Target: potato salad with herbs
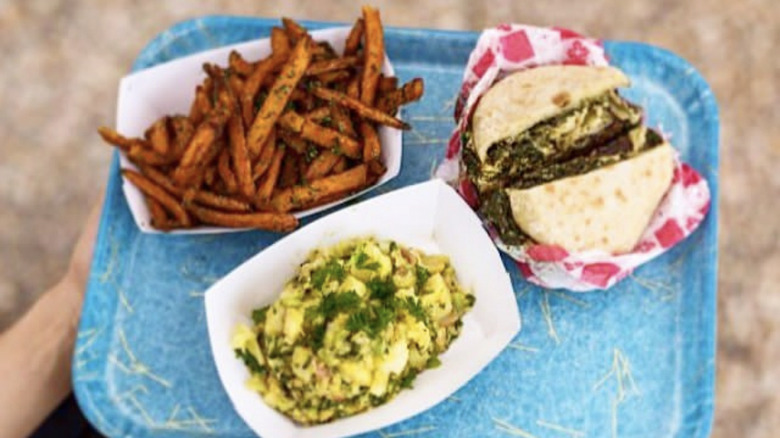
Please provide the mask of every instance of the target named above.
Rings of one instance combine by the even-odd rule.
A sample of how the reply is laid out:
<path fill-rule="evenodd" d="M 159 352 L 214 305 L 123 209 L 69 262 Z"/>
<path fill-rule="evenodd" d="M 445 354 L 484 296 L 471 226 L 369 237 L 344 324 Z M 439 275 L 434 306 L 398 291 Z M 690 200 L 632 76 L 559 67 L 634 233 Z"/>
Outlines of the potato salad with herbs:
<path fill-rule="evenodd" d="M 460 286 L 447 256 L 429 255 L 391 241 L 379 241 L 373 238 L 361 238 L 340 243 L 332 247 L 314 250 L 300 266 L 294 278 L 288 281 L 274 304 L 252 311 L 253 326 L 241 324 L 235 330 L 232 347 L 250 371 L 249 387 L 259 393 L 267 404 L 299 423 L 308 425 L 322 423 L 361 412 L 388 401 L 404 388 L 410 388 L 419 372 L 440 365 L 438 355 L 445 351 L 461 331 L 463 315 L 473 306 L 475 298 Z"/>

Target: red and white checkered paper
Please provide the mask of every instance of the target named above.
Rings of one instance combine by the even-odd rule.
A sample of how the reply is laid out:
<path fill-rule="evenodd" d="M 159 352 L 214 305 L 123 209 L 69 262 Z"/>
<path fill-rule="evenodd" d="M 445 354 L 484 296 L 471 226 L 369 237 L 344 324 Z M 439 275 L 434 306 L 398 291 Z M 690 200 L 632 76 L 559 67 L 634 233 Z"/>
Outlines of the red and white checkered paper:
<path fill-rule="evenodd" d="M 698 172 L 676 157 L 673 181 L 636 247 L 629 253 L 615 255 L 600 251 L 570 253 L 558 246 L 542 245 L 514 246 L 503 243 L 491 226 L 486 223 L 488 230 L 497 246 L 515 260 L 523 276 L 532 283 L 548 288 L 563 288 L 575 291 L 586 291 L 609 288 L 628 275 L 638 266 L 658 256 L 691 234 L 703 220 L 710 206 L 710 195 L 707 183 Z M 467 127 L 470 116 L 478 99 L 497 81 L 508 73 L 545 65 L 583 65 L 604 66 L 610 64 L 600 41 L 582 36 L 569 30 L 557 28 L 542 28 L 513 24 L 507 24 L 483 31 L 468 61 L 455 110 L 456 127 L 449 141 L 444 162 L 437 168 L 436 175 L 456 186 L 460 194 L 475 209 L 478 205 L 477 192 L 460 167 L 461 135 Z"/>

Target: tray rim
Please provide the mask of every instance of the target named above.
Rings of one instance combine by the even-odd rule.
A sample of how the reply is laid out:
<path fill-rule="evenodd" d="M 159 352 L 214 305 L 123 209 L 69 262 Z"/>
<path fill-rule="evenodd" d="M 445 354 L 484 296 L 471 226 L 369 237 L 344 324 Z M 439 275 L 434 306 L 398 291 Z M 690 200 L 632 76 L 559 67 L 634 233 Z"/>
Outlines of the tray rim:
<path fill-rule="evenodd" d="M 717 324 L 718 234 L 719 212 L 720 120 L 719 110 L 715 95 L 706 79 L 690 62 L 668 49 L 639 41 L 603 40 L 607 53 L 612 48 L 624 47 L 642 51 L 667 63 L 685 69 L 702 98 L 703 111 L 711 120 L 705 124 L 706 133 L 713 143 L 706 146 L 715 148 L 712 162 L 708 163 L 710 170 L 705 176 L 710 187 L 711 195 L 710 211 L 702 227 L 712 227 L 704 238 L 706 244 L 713 245 L 714 251 L 709 251 L 705 258 L 713 274 L 705 277 L 704 288 L 706 296 L 704 312 L 709 341 L 706 345 L 705 358 L 713 360 L 709 371 L 704 377 L 701 385 L 709 403 L 699 417 L 698 426 L 694 430 L 699 433 L 697 437 L 707 437 L 711 434 L 715 409 L 715 394 L 717 347 Z M 258 17 L 215 14 L 182 20 L 161 31 L 144 46 L 133 61 L 129 74 L 162 63 L 160 54 L 171 40 L 179 39 L 192 32 L 198 32 L 205 28 L 239 21 L 267 27 L 278 25 L 278 18 Z M 105 415 L 113 414 L 112 423 L 119 423 L 122 430 L 135 431 L 135 423 L 127 419 L 113 404 L 105 403 L 95 404 L 92 395 L 93 391 L 107 391 L 106 380 L 79 381 L 77 367 L 73 366 L 71 378 L 75 397 L 85 417 L 98 429 L 105 424 Z M 85 315 L 90 296 L 94 297 L 101 285 L 94 281 L 94 265 L 104 257 L 108 247 L 97 243 L 104 242 L 110 230 L 109 209 L 103 207 L 101 214 L 84 302 L 78 328 L 79 332 L 84 329 Z M 439 35 L 469 43 L 477 38 L 481 32 L 387 26 L 385 31 L 400 36 Z M 119 154 L 113 151 L 105 191 L 104 207 L 114 198 L 115 193 L 122 194 L 115 184 L 122 184 L 119 175 Z M 317 29 L 348 24 L 336 21 L 298 20 L 310 29 Z M 75 364 L 77 352 L 87 341 L 78 338 L 72 360 Z M 114 294 L 107 303 L 113 306 L 102 311 L 114 309 L 119 305 L 119 299 Z M 190 54 L 199 52 L 208 49 L 194 50 Z"/>

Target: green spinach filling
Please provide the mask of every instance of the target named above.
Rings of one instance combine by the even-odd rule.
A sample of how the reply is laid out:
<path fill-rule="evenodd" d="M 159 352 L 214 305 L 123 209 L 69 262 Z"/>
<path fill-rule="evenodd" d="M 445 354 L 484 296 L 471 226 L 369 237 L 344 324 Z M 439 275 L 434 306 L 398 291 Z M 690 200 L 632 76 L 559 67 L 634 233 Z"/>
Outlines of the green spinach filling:
<path fill-rule="evenodd" d="M 463 148 L 461 158 L 465 175 L 478 189 L 480 201 L 479 213 L 493 225 L 504 243 L 512 245 L 522 245 L 533 241 L 514 221 L 506 187 L 525 189 L 570 176 L 580 175 L 623 160 L 662 143 L 663 139 L 654 131 L 642 127 L 642 109 L 622 98 L 613 90 L 583 102 L 579 105 L 557 116 L 538 123 L 529 129 L 513 137 L 504 139 L 491 145 L 485 161 L 481 161 L 475 150 L 471 133 L 464 133 L 462 137 Z"/>

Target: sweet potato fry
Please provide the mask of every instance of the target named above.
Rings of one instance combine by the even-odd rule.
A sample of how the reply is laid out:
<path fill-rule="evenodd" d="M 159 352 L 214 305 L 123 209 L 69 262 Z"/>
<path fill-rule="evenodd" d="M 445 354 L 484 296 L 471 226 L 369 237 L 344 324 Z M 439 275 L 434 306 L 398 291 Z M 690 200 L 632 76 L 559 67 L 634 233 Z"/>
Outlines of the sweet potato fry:
<path fill-rule="evenodd" d="M 243 212 L 250 211 L 250 205 L 246 202 L 227 196 L 220 195 L 206 190 L 194 190 L 190 202 L 196 202 L 203 205 L 227 211 Z M 176 186 L 168 176 L 158 170 L 148 166 L 140 169 L 145 176 L 171 194 L 178 197 L 183 197 L 185 190 Z"/>
<path fill-rule="evenodd" d="M 373 184 L 377 180 L 388 170 L 381 161 L 377 159 L 370 161 L 366 163 L 368 167 L 368 178 L 370 182 L 369 184 Z"/>
<path fill-rule="evenodd" d="M 230 157 L 230 153 L 228 149 L 223 149 L 219 157 L 217 169 L 219 175 L 225 186 L 226 190 L 229 194 L 235 194 L 238 190 L 238 185 L 236 177 L 231 168 Z"/>
<path fill-rule="evenodd" d="M 259 62 L 256 67 L 245 82 L 240 99 L 243 119 L 246 126 L 251 126 L 255 116 L 255 106 L 259 91 L 264 80 L 270 75 L 274 65 L 273 58 L 269 57 Z"/>
<path fill-rule="evenodd" d="M 312 49 L 313 60 L 318 61 L 324 61 L 332 59 L 338 58 L 338 55 L 329 42 L 325 41 L 315 42 L 315 45 Z"/>
<path fill-rule="evenodd" d="M 354 99 L 359 99 L 359 76 L 357 76 L 351 80 L 347 84 L 346 91 L 346 95 Z"/>
<path fill-rule="evenodd" d="M 124 169 L 121 174 L 140 190 L 140 191 L 156 200 L 168 211 L 174 216 L 176 220 L 184 226 L 191 226 L 191 221 L 185 210 L 176 199 L 159 186 L 141 174 L 129 169 Z"/>
<path fill-rule="evenodd" d="M 324 106 L 313 110 L 307 113 L 304 117 L 309 120 L 316 122 L 320 122 L 324 119 L 331 117 L 331 108 L 328 106 Z"/>
<path fill-rule="evenodd" d="M 411 129 L 408 124 L 377 109 L 365 104 L 360 101 L 340 92 L 321 87 L 316 87 L 311 91 L 314 95 L 324 100 L 332 102 L 350 109 L 356 112 L 361 118 L 374 121 L 378 123 L 400 129 Z"/>
<path fill-rule="evenodd" d="M 342 156 L 341 155 L 338 161 L 337 161 L 331 170 L 330 173 L 335 174 L 344 172 L 347 168 L 348 163 L 346 157 Z"/>
<path fill-rule="evenodd" d="M 150 196 L 144 196 L 150 213 L 151 219 L 150 224 L 155 228 L 163 230 L 168 229 L 170 225 L 169 222 L 167 213 L 160 203 Z"/>
<path fill-rule="evenodd" d="M 170 164 L 176 160 L 173 157 L 161 155 L 149 148 L 149 146 L 142 142 L 136 141 L 131 144 L 130 148 L 125 152 L 128 159 L 137 165 L 155 165 L 160 166 Z"/>
<path fill-rule="evenodd" d="M 278 188 L 286 188 L 298 184 L 300 173 L 300 155 L 291 151 L 288 151 L 283 158 L 281 174 L 277 183 Z"/>
<path fill-rule="evenodd" d="M 232 50 L 229 55 L 228 61 L 231 69 L 238 74 L 246 77 L 251 74 L 252 70 L 254 69 L 254 65 L 248 61 L 245 60 L 241 54 L 234 50 Z"/>
<path fill-rule="evenodd" d="M 170 120 L 170 125 L 172 130 L 173 136 L 172 142 L 171 155 L 175 160 L 179 160 L 183 154 L 194 132 L 194 126 L 188 117 L 184 116 L 173 116 Z"/>
<path fill-rule="evenodd" d="M 153 150 L 159 154 L 164 156 L 168 154 L 170 150 L 170 140 L 167 127 L 168 125 L 168 117 L 164 116 L 157 120 L 148 130 L 148 138 Z"/>
<path fill-rule="evenodd" d="M 210 147 L 221 134 L 223 128 L 229 116 L 229 112 L 223 108 L 218 108 L 209 115 L 209 118 L 200 124 L 193 135 L 173 175 L 174 180 L 179 184 L 185 184 L 190 178 L 190 174 L 183 169 L 197 167 L 203 164 L 204 159 L 208 154 Z"/>
<path fill-rule="evenodd" d="M 290 58 L 281 71 L 258 113 L 255 117 L 248 135 L 248 147 L 253 156 L 257 155 L 289 99 L 290 95 L 296 86 L 310 62 L 311 54 L 309 50 L 309 37 L 303 37 L 294 48 Z"/>
<path fill-rule="evenodd" d="M 297 134 L 287 130 L 281 129 L 279 132 L 279 136 L 283 143 L 288 147 L 295 151 L 296 153 L 303 154 L 308 146 L 306 141 Z"/>
<path fill-rule="evenodd" d="M 280 173 L 281 166 L 285 153 L 285 149 L 280 148 L 275 151 L 269 170 L 260 181 L 255 200 L 257 206 L 266 204 L 269 200 L 277 183 Z"/>
<path fill-rule="evenodd" d="M 324 127 L 306 119 L 293 111 L 287 111 L 279 120 L 280 125 L 284 128 L 299 134 L 303 139 L 308 140 L 322 147 L 329 148 L 333 148 L 335 153 L 342 153 L 352 158 L 358 158 L 362 157 L 362 149 L 360 144 L 355 140 L 334 130 Z"/>
<path fill-rule="evenodd" d="M 189 205 L 187 208 L 198 220 L 204 223 L 218 226 L 242 228 L 253 228 L 279 232 L 289 231 L 297 227 L 298 221 L 293 215 L 267 212 L 259 213 L 228 213 L 194 205 Z"/>
<path fill-rule="evenodd" d="M 338 155 L 328 150 L 325 150 L 320 153 L 309 165 L 304 174 L 304 179 L 309 182 L 326 176 L 331 170 L 341 157 Z"/>
<path fill-rule="evenodd" d="M 398 77 L 388 77 L 380 74 L 378 85 L 378 93 L 386 93 L 395 90 L 398 86 Z"/>
<path fill-rule="evenodd" d="M 379 76 L 384 60 L 384 41 L 383 30 L 379 12 L 378 10 L 369 6 L 363 6 L 362 10 L 365 29 L 365 37 L 364 60 L 360 91 L 360 102 L 366 105 L 373 105 L 375 99 Z"/>
<path fill-rule="evenodd" d="M 209 96 L 210 91 L 206 86 L 200 85 L 196 87 L 195 99 L 192 104 L 189 115 L 191 122 L 196 125 L 200 123 L 206 115 L 211 111 L 212 107 L 211 100 Z"/>
<path fill-rule="evenodd" d="M 358 18 L 354 25 L 351 29 L 345 42 L 344 52 L 344 56 L 348 56 L 355 55 L 357 52 L 362 38 L 364 33 L 364 21 L 362 18 Z"/>
<path fill-rule="evenodd" d="M 345 194 L 358 189 L 364 186 L 366 182 L 367 172 L 367 166 L 363 164 L 355 167 L 342 173 L 323 178 L 313 181 L 307 186 L 295 186 L 282 190 L 275 194 L 271 201 L 271 205 L 274 210 L 280 212 L 286 212 L 308 208 L 311 205 L 334 194 Z"/>
<path fill-rule="evenodd" d="M 333 71 L 321 74 L 316 76 L 316 80 L 322 84 L 330 84 L 348 79 L 352 76 L 349 71 L 343 70 Z"/>
<path fill-rule="evenodd" d="M 255 188 L 252 176 L 252 167 L 247 148 L 244 128 L 242 120 L 238 114 L 233 114 L 228 122 L 228 134 L 230 155 L 239 191 L 243 196 L 249 199 L 254 195 Z"/>
<path fill-rule="evenodd" d="M 286 33 L 292 44 L 297 44 L 298 40 L 304 37 L 307 33 L 306 29 L 294 20 L 288 17 L 283 17 L 282 22 Z"/>
<path fill-rule="evenodd" d="M 272 54 L 264 60 L 260 61 L 244 83 L 240 100 L 245 127 L 251 126 L 255 117 L 255 106 L 259 91 L 266 81 L 273 83 L 274 79 L 272 73 L 290 57 L 290 40 L 282 29 L 275 27 L 271 30 L 271 40 Z M 250 152 L 257 156 L 250 147 Z"/>
<path fill-rule="evenodd" d="M 348 111 L 347 109 L 337 106 L 332 107 L 332 121 L 335 129 L 342 133 L 343 133 L 352 138 L 357 138 L 357 135 Z"/>
<path fill-rule="evenodd" d="M 241 95 L 242 97 L 244 85 L 244 80 L 240 78 L 238 74 L 230 74 L 228 78 L 228 84 L 231 91 L 235 97 L 237 101 Z"/>
<path fill-rule="evenodd" d="M 272 27 L 270 36 L 272 52 L 273 56 L 285 59 L 289 56 L 292 44 L 287 34 L 284 29 L 277 27 Z"/>
<path fill-rule="evenodd" d="M 422 78 L 415 78 L 402 86 L 401 88 L 390 91 L 380 96 L 376 106 L 380 111 L 391 115 L 395 114 L 400 106 L 410 102 L 419 100 L 422 96 L 424 91 L 424 84 Z"/>
<path fill-rule="evenodd" d="M 253 168 L 253 181 L 257 180 L 264 175 L 271 163 L 277 148 L 276 130 L 272 130 L 265 145 L 263 147 L 260 155 Z"/>
<path fill-rule="evenodd" d="M 102 139 L 106 142 L 117 147 L 122 150 L 126 151 L 130 148 L 132 144 L 137 143 L 141 139 L 134 139 L 128 138 L 123 136 L 113 129 L 105 126 L 98 127 L 98 132 Z"/>
<path fill-rule="evenodd" d="M 363 142 L 363 161 L 367 162 L 381 158 L 381 145 L 376 131 L 372 125 L 368 122 L 362 121 L 359 126 L 360 131 Z"/>
<path fill-rule="evenodd" d="M 344 57 L 314 62 L 310 64 L 305 73 L 305 76 L 312 76 L 334 71 L 343 70 L 355 66 L 358 62 L 358 58 L 354 56 L 350 56 L 348 57 Z"/>

